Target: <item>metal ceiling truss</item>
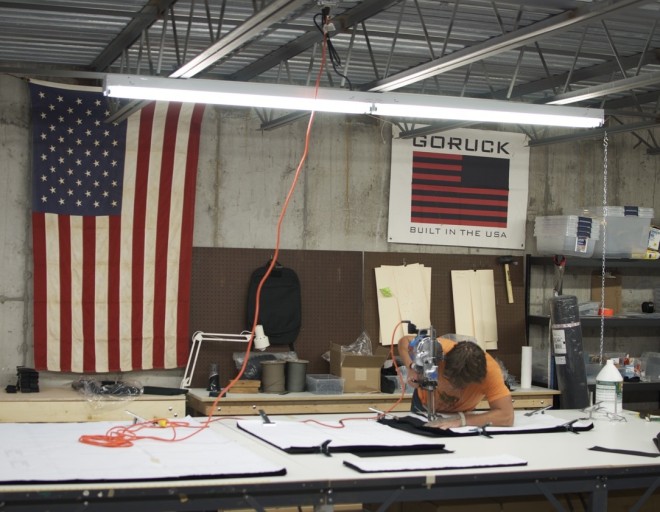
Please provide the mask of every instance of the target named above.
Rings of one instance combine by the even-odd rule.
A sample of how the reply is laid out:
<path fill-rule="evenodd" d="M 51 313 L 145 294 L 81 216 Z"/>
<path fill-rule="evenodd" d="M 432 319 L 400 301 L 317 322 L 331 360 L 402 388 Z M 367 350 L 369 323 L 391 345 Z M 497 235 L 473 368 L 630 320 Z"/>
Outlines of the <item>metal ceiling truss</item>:
<path fill-rule="evenodd" d="M 619 133 L 629 130 L 649 153 L 660 153 L 653 133 L 660 95 L 659 0 L 602 0 L 595 2 L 524 0 L 353 0 L 178 0 L 119 0 L 113 4 L 80 0 L 0 0 L 0 29 L 5 8 L 14 19 L 33 15 L 47 23 L 49 13 L 74 25 L 77 20 L 90 32 L 88 53 L 100 45 L 93 58 L 64 64 L 56 60 L 57 49 L 42 45 L 42 54 L 11 61 L 0 47 L 0 72 L 99 81 L 106 72 L 154 75 L 185 79 L 199 78 L 313 85 L 323 36 L 315 20 L 323 7 L 330 6 L 336 30 L 330 37 L 343 61 L 340 66 L 330 61 L 322 78 L 323 86 L 382 92 L 404 89 L 411 92 L 557 104 L 578 104 L 606 109 L 609 130 Z M 401 119 L 396 122 L 402 137 L 413 137 L 468 125 L 451 121 L 416 127 L 415 120 Z M 532 146 L 590 137 L 602 137 L 600 130 L 588 130 L 559 137 L 545 137 L 545 130 L 518 127 L 530 137 Z M 257 112 L 263 130 L 274 129 L 310 115 L 303 112 L 278 113 L 261 109 Z M 117 108 L 112 120 L 120 121 L 146 104 L 135 101 Z M 99 23 L 113 37 L 92 42 L 95 24 Z"/>

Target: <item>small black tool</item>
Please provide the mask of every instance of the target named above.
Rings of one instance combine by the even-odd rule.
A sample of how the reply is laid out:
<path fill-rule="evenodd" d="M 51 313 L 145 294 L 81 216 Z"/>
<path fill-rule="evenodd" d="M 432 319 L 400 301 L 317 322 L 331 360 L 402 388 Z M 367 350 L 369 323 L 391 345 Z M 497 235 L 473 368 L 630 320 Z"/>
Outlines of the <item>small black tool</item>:
<path fill-rule="evenodd" d="M 265 412 L 265 411 L 261 409 L 260 408 L 259 413 L 265 425 L 266 424 L 271 424 L 273 423 L 269 418 Z"/>

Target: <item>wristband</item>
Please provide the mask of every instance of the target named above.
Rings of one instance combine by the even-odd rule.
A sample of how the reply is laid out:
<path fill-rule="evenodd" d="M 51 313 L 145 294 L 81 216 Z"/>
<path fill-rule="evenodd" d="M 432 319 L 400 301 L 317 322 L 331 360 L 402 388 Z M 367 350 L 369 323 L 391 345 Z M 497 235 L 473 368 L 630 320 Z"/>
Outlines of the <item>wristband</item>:
<path fill-rule="evenodd" d="M 459 426 L 463 427 L 467 425 L 466 417 L 464 413 L 459 411 L 458 414 L 460 418 L 461 425 Z"/>

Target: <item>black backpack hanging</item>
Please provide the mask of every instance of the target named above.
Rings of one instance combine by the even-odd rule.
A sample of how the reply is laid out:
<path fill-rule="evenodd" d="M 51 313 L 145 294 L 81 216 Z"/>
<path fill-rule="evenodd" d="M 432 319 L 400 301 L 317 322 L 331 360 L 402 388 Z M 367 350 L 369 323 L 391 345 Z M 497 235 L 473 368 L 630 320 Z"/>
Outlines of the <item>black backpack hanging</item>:
<path fill-rule="evenodd" d="M 300 281 L 294 270 L 287 268 L 277 262 L 261 289 L 258 324 L 262 325 L 271 345 L 287 345 L 294 351 L 294 343 L 300 331 L 302 314 Z M 266 273 L 271 262 L 257 269 L 252 273 L 249 284 L 247 303 L 247 328 L 251 331 L 254 318 L 256 302 L 256 295 L 259 284 Z"/>

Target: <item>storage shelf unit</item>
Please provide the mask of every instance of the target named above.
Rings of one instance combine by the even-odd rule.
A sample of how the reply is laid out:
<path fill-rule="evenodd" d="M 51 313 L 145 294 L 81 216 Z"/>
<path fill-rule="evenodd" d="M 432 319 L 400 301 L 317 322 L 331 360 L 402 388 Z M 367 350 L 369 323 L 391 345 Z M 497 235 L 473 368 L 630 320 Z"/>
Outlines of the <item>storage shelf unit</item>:
<path fill-rule="evenodd" d="M 533 266 L 546 267 L 554 267 L 555 263 L 553 257 L 541 257 L 527 255 L 526 260 L 525 298 L 527 339 L 530 340 L 530 326 L 534 325 L 547 327 L 551 324 L 549 315 L 530 314 L 530 303 L 531 271 Z M 657 276 L 660 286 L 660 260 L 622 259 L 606 259 L 606 270 L 616 270 L 630 274 Z M 641 314 L 625 314 L 604 318 L 604 330 L 615 328 L 646 328 L 651 329 L 660 327 L 660 313 Z M 602 260 L 597 258 L 566 257 L 565 274 L 572 269 L 593 269 L 597 270 L 602 268 Z M 627 392 L 631 393 L 660 391 L 660 382 L 626 382 L 624 385 Z M 580 324 L 586 328 L 598 328 L 601 324 L 601 318 L 597 316 L 580 317 Z M 659 339 L 658 350 L 660 350 L 660 339 Z"/>
<path fill-rule="evenodd" d="M 529 325 L 546 325 L 549 320 L 549 315 L 533 315 L 529 313 L 530 300 L 531 268 L 535 266 L 544 266 L 551 267 L 555 265 L 553 258 L 549 257 L 538 257 L 527 255 L 526 260 L 526 307 L 527 333 L 529 338 Z M 605 327 L 660 327 L 660 314 L 654 313 L 643 315 L 621 315 L 605 318 Z M 639 273 L 644 272 L 657 272 L 660 279 L 660 260 L 622 259 L 608 259 L 606 263 L 606 269 L 623 269 L 627 271 Z M 594 258 L 575 258 L 567 257 L 566 262 L 566 268 L 583 268 L 600 269 L 602 265 L 602 260 Z M 592 317 L 582 317 L 580 320 L 583 326 L 588 327 L 600 326 L 601 318 L 593 315 Z"/>

